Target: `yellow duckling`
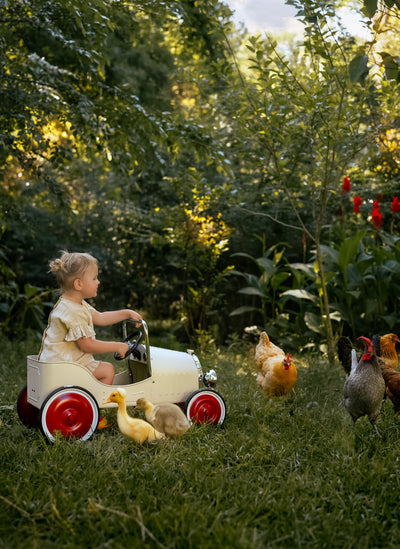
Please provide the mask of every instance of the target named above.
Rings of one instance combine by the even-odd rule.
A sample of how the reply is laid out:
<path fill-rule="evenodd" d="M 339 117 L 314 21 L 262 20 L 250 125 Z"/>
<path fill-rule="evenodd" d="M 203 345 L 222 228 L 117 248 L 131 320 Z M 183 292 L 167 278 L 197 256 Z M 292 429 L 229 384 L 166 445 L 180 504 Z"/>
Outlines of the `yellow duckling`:
<path fill-rule="evenodd" d="M 178 437 L 184 434 L 189 429 L 190 424 L 187 418 L 179 406 L 171 403 L 165 403 L 154 405 L 145 398 L 139 398 L 136 404 L 136 408 L 145 411 L 145 416 L 147 421 L 152 424 L 154 428 L 168 436 L 173 437 Z"/>
<path fill-rule="evenodd" d="M 165 437 L 162 433 L 158 432 L 154 427 L 142 419 L 134 418 L 128 415 L 126 407 L 126 390 L 123 388 L 117 388 L 109 397 L 104 404 L 112 402 L 118 403 L 118 407 L 117 420 L 120 431 L 126 436 L 133 439 L 137 443 L 142 444 L 145 442 L 152 442 L 159 439 L 164 439 Z"/>

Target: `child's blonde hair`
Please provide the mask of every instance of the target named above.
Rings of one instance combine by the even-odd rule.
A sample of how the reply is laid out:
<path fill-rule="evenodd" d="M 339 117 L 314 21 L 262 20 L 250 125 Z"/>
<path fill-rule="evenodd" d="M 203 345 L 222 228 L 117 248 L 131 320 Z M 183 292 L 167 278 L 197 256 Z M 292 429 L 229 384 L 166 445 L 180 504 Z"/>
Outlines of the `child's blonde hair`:
<path fill-rule="evenodd" d="M 51 272 L 55 274 L 58 285 L 62 291 L 72 290 L 74 281 L 78 278 L 81 278 L 89 266 L 98 264 L 97 259 L 88 253 L 84 253 L 63 251 L 60 258 L 57 258 L 49 262 Z"/>

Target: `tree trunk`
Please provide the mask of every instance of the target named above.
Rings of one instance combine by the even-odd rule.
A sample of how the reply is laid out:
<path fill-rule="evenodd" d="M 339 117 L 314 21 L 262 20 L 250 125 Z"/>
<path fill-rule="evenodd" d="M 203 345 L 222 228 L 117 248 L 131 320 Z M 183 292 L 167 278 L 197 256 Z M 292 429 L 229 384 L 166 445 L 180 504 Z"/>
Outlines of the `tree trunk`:
<path fill-rule="evenodd" d="M 330 367 L 333 367 L 335 363 L 335 353 L 334 338 L 330 314 L 329 302 L 327 290 L 322 256 L 320 244 L 320 239 L 318 234 L 315 241 L 316 245 L 316 253 L 319 272 L 321 284 L 321 288 L 323 300 L 323 308 L 325 316 L 324 322 L 326 335 L 327 339 L 328 353 L 328 359 Z"/>

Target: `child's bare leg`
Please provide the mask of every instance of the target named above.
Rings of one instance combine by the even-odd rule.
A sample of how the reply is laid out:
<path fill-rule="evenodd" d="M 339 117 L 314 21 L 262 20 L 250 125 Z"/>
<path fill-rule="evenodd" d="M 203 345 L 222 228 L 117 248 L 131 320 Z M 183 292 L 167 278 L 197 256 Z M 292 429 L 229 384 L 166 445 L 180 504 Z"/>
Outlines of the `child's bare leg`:
<path fill-rule="evenodd" d="M 99 362 L 99 364 L 94 372 L 94 376 L 100 381 L 105 384 L 111 385 L 113 381 L 114 377 L 114 365 L 108 362 Z"/>

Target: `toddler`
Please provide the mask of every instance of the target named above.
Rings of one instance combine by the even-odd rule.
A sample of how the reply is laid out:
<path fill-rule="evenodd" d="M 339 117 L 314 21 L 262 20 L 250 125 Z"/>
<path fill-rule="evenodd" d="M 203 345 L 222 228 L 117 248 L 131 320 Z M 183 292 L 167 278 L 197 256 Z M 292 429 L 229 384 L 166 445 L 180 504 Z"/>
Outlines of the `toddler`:
<path fill-rule="evenodd" d="M 140 322 L 141 316 L 133 310 L 125 309 L 115 311 L 99 312 L 88 304 L 85 300 L 91 298 L 96 297 L 99 284 L 98 275 L 98 263 L 94 257 L 86 253 L 69 253 L 65 250 L 59 258 L 50 261 L 50 269 L 55 275 L 62 294 L 49 316 L 48 325 L 44 333 L 38 359 L 45 362 L 78 362 L 88 369 L 98 380 L 106 384 L 112 384 L 114 376 L 114 365 L 108 362 L 94 360 L 93 353 L 109 353 L 116 352 L 123 357 L 129 349 L 128 343 L 101 341 L 95 339 L 94 325 L 107 326 L 129 319 Z"/>

